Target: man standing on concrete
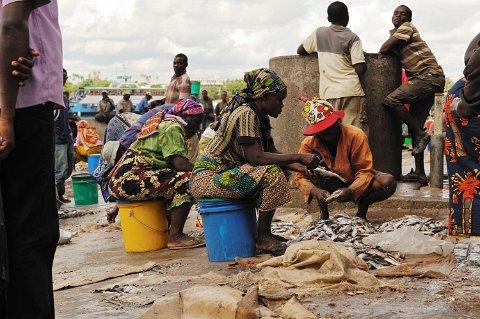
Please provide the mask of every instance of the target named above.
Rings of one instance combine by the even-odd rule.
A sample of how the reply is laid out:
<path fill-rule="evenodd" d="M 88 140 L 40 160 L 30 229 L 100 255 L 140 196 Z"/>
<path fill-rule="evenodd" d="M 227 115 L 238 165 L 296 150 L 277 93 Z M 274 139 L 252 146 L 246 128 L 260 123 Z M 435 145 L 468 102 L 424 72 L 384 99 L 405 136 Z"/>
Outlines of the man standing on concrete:
<path fill-rule="evenodd" d="M 135 108 L 134 107 L 132 102 L 130 99 L 130 93 L 126 92 L 124 94 L 123 92 L 123 97 L 118 103 L 116 111 L 117 113 L 118 114 L 126 112 L 133 112 Z"/>
<path fill-rule="evenodd" d="M 95 117 L 96 120 L 100 122 L 108 123 L 115 115 L 114 108 L 115 108 L 115 104 L 113 100 L 108 96 L 108 92 L 106 90 L 102 91 L 102 98 L 99 102 L 98 106 L 98 110 L 99 110 Z"/>
<path fill-rule="evenodd" d="M 359 76 L 365 72 L 366 68 L 365 59 L 361 41 L 358 36 L 346 27 L 349 21 L 348 7 L 340 1 L 335 1 L 328 6 L 327 10 L 330 27 L 319 27 L 308 37 L 302 43 L 297 50 L 298 55 L 307 55 L 316 52 L 318 57 L 320 79 L 319 80 L 319 97 L 324 98 L 338 110 L 345 110 L 345 115 L 341 123 L 357 126 L 368 136 L 368 123 L 366 111 L 366 98 L 360 82 Z"/>
<path fill-rule="evenodd" d="M 392 18 L 394 28 L 390 32 L 391 36 L 381 47 L 380 54 L 393 53 L 399 57 L 408 77 L 408 81 L 387 96 L 383 103 L 393 111 L 408 127 L 413 139 L 413 147 L 412 154 L 415 159 L 415 171 L 410 173 L 405 177 L 410 181 L 418 181 L 424 185 L 428 184 L 424 166 L 424 151 L 430 140 L 430 136 L 423 129 L 426 119 L 434 102 L 434 94 L 443 92 L 445 81 L 443 70 L 439 65 L 429 47 L 422 39 L 417 29 L 412 23 L 412 12 L 407 6 L 401 5 L 395 9 Z M 410 111 L 404 107 L 405 102 L 410 104 Z"/>
<path fill-rule="evenodd" d="M 215 120 L 214 112 L 213 103 L 211 99 L 208 95 L 208 91 L 206 90 L 202 90 L 202 96 L 200 99 L 199 103 L 203 105 L 204 111 L 204 116 L 201 128 L 203 132 L 207 127 L 211 123 Z"/>
<path fill-rule="evenodd" d="M 65 108 L 54 111 L 54 115 L 55 121 L 54 125 L 55 129 L 55 182 L 59 199 L 63 203 L 67 203 L 71 200 L 65 197 L 65 182 L 72 173 L 74 164 L 73 152 L 73 143 L 72 134 L 69 123 L 69 102 L 68 97 L 65 95 L 63 96 Z M 68 78 L 68 72 L 63 68 L 63 84 L 64 86 Z"/>
<path fill-rule="evenodd" d="M 59 228 L 55 194 L 54 159 L 54 132 L 53 109 L 63 107 L 62 86 L 62 42 L 58 19 L 58 10 L 57 1 L 13 0 L 0 0 L 0 103 L 1 107 L 0 120 L 0 176 L 8 249 L 8 261 L 10 277 L 0 296 L 0 318 L 55 318 L 52 280 L 52 265 L 56 247 L 59 237 Z M 27 53 L 30 46 L 42 53 L 38 58 L 28 83 L 19 89 L 17 80 L 11 77 L 12 67 L 10 62 Z M 1 252 L 2 259 L 6 252 Z M 2 280 L 5 274 L 2 270 Z"/>
<path fill-rule="evenodd" d="M 191 82 L 189 77 L 186 72 L 186 69 L 188 65 L 188 59 L 186 55 L 182 53 L 180 53 L 175 56 L 173 63 L 174 74 L 172 77 L 167 89 L 165 100 L 165 104 L 172 104 L 176 103 L 180 99 L 186 99 L 190 98 L 191 90 Z"/>
<path fill-rule="evenodd" d="M 221 91 L 221 101 L 217 103 L 217 104 L 214 109 L 215 117 L 215 121 L 217 121 L 220 115 L 224 108 L 228 105 L 228 101 L 227 92 L 225 91 Z"/>

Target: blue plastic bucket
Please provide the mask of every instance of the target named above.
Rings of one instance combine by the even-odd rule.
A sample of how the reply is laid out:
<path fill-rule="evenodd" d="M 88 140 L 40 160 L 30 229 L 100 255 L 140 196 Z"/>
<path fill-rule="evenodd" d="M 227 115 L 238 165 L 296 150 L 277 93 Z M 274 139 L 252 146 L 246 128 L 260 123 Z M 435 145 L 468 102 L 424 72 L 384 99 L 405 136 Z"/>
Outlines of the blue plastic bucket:
<path fill-rule="evenodd" d="M 100 159 L 100 154 L 91 154 L 87 156 L 88 170 L 89 173 L 92 174 L 94 174 L 93 173 L 97 167 Z"/>
<path fill-rule="evenodd" d="M 199 201 L 199 209 L 204 227 L 208 259 L 211 262 L 219 262 L 230 261 L 237 257 L 251 257 L 255 256 L 255 250 L 257 234 L 256 215 L 255 207 L 252 201 L 221 199 L 216 200 L 203 200 Z"/>

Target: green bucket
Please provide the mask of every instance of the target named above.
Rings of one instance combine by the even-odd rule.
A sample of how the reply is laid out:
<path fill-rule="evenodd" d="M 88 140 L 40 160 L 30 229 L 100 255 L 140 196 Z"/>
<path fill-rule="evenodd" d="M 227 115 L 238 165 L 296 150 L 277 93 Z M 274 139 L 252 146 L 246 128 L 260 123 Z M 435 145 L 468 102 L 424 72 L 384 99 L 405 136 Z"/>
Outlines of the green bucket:
<path fill-rule="evenodd" d="M 200 82 L 198 81 L 192 81 L 191 84 L 191 95 L 199 95 L 200 93 Z"/>
<path fill-rule="evenodd" d="M 404 144 L 407 145 L 412 145 L 412 138 L 410 137 L 405 137 L 404 140 Z"/>
<path fill-rule="evenodd" d="M 78 174 L 72 176 L 72 180 L 74 195 L 75 205 L 90 205 L 98 203 L 98 190 L 96 182 L 90 174 Z"/>

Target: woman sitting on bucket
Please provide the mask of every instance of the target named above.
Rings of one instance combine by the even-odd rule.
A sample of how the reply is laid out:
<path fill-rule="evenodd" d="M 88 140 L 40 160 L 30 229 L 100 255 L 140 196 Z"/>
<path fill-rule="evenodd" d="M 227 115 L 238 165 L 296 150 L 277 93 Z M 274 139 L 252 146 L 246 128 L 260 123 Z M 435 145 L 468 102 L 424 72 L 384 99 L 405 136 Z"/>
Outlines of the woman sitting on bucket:
<path fill-rule="evenodd" d="M 306 165 L 316 166 L 318 158 L 308 154 L 282 154 L 276 149 L 270 133 L 271 129 L 269 117 L 277 117 L 281 114 L 284 100 L 287 94 L 287 87 L 279 76 L 269 69 L 263 68 L 245 73 L 244 80 L 248 86 L 241 93 L 233 97 L 230 103 L 225 109 L 217 126 L 217 132 L 195 165 L 191 186 L 192 195 L 197 199 L 208 198 L 224 198 L 235 199 L 248 198 L 254 200 L 259 211 L 257 249 L 272 252 L 279 252 L 285 250 L 284 238 L 271 234 L 271 223 L 276 209 L 291 200 L 286 177 L 282 169 L 286 169 L 306 173 Z"/>
<path fill-rule="evenodd" d="M 203 119 L 203 106 L 191 100 L 180 100 L 164 115 L 161 111 L 145 122 L 137 139 L 128 149 L 112 171 L 109 186 L 110 193 L 119 200 L 140 201 L 156 198 L 163 198 L 167 204 L 167 208 L 171 213 L 171 220 L 168 238 L 168 249 L 178 249 L 198 247 L 204 245 L 203 241 L 197 240 L 184 234 L 183 228 L 191 207 L 194 201 L 189 190 L 189 182 L 193 165 L 187 158 L 187 147 L 185 141 L 197 132 Z"/>

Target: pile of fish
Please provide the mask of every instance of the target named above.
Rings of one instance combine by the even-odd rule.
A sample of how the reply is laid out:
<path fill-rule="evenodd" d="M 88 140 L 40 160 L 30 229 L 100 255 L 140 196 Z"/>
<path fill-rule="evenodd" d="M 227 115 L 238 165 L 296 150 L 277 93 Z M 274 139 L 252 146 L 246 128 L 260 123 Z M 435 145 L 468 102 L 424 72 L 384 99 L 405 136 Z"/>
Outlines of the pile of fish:
<path fill-rule="evenodd" d="M 354 243 L 358 242 L 362 245 L 361 241 L 364 236 L 376 233 L 375 228 L 368 222 L 360 218 L 353 218 L 349 216 L 341 214 L 338 214 L 327 220 L 320 220 L 313 226 L 304 231 L 292 240 L 291 243 L 301 241 L 314 239 L 321 240 L 326 240 L 338 242 Z"/>
<path fill-rule="evenodd" d="M 352 248 L 356 254 L 368 264 L 370 269 L 377 269 L 400 264 L 403 258 L 400 254 L 384 252 L 373 247 L 367 245 L 362 242 L 363 238 L 372 234 L 392 231 L 405 226 L 413 226 L 425 234 L 432 235 L 445 231 L 446 227 L 442 223 L 429 218 L 410 215 L 397 219 L 385 222 L 377 226 L 375 226 L 361 218 L 352 217 L 342 214 L 338 214 L 328 220 L 320 220 L 313 226 L 303 231 L 296 237 L 289 241 L 289 244 L 300 241 L 316 239 L 338 242 Z"/>
<path fill-rule="evenodd" d="M 445 232 L 446 228 L 444 224 L 431 218 L 429 218 L 413 215 L 406 215 L 405 217 L 385 222 L 377 227 L 377 232 L 389 232 L 407 226 L 414 227 L 421 232 L 426 235 L 433 235 Z"/>
<path fill-rule="evenodd" d="M 295 224 L 293 222 L 289 222 L 279 221 L 281 222 L 277 222 L 273 223 L 271 229 L 272 233 L 279 235 L 286 234 L 284 233 L 290 232 L 293 230 L 297 230 L 299 227 Z"/>

